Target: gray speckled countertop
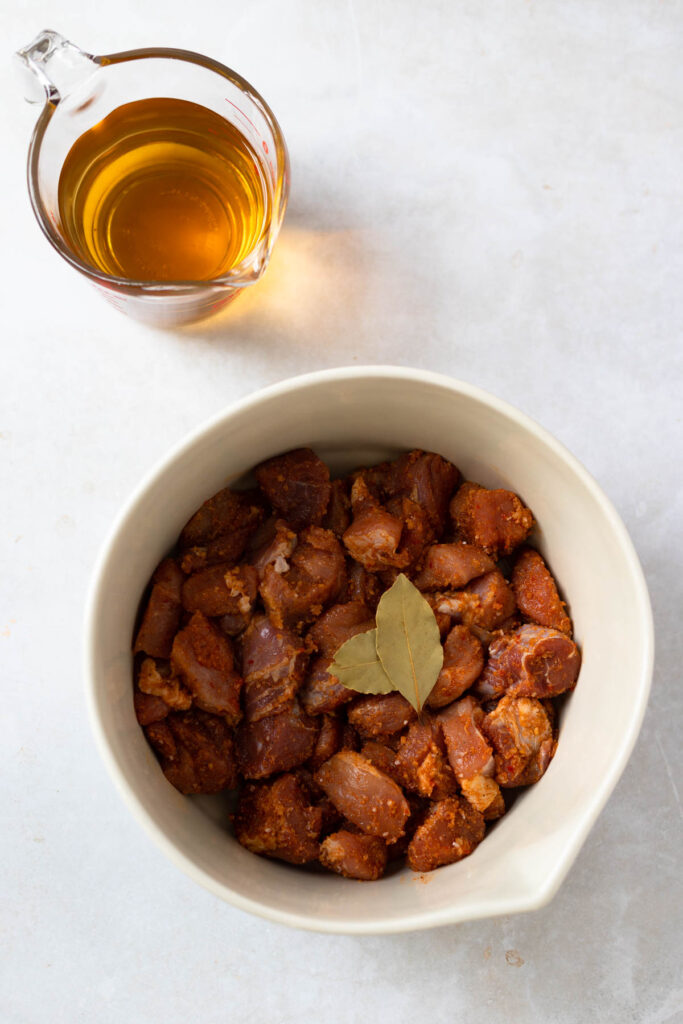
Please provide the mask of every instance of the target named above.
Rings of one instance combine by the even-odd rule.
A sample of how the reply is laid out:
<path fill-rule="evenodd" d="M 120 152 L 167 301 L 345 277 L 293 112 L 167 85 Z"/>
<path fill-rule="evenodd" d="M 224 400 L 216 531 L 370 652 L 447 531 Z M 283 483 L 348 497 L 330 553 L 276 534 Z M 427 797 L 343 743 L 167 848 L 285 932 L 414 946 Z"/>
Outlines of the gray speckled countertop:
<path fill-rule="evenodd" d="M 5 62 L 0 69 L 6 100 L 2 189 L 4 316 L 0 441 L 3 506 L 0 643 L 2 653 L 0 1015 L 3 1024 L 158 1022 L 465 1021 L 492 1024 L 672 1024 L 683 1020 L 681 633 L 683 214 L 683 5 L 677 0 L 585 0 L 425 3 L 202 0 L 193 10 L 179 0 L 102 6 L 64 0 L 58 13 L 41 1 L 5 9 L 5 51 L 21 46 L 48 23 L 94 53 L 162 43 L 208 52 L 243 72 L 267 97 L 281 120 L 291 150 L 293 187 L 288 217 L 266 279 L 215 322 L 173 333 L 146 329 L 110 309 L 49 249 L 33 220 L 25 192 L 23 161 L 35 111 L 22 105 Z M 630 764 L 557 897 L 539 912 L 410 935 L 356 939 L 291 932 L 225 906 L 177 871 L 147 839 L 115 793 L 91 741 L 84 708 L 80 655 L 84 595 L 95 553 L 123 499 L 158 456 L 204 418 L 261 385 L 305 370 L 353 362 L 415 365 L 453 374 L 489 389 L 540 420 L 584 462 L 619 508 L 636 544 L 650 585 L 657 630 L 657 668 L 648 713 Z"/>

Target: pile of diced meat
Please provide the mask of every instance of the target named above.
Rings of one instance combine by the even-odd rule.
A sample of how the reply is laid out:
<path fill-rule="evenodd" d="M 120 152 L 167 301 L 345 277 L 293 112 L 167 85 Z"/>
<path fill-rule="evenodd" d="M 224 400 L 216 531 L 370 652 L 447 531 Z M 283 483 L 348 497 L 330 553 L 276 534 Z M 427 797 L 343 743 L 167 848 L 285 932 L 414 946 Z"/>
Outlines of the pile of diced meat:
<path fill-rule="evenodd" d="M 233 824 L 237 840 L 250 851 L 296 864 L 316 862 L 346 877 L 368 880 L 381 878 L 388 863 L 404 857 L 414 871 L 425 872 L 468 856 L 485 836 L 486 823 L 506 813 L 505 792 L 540 780 L 557 747 L 552 698 L 575 687 L 581 659 L 554 580 L 538 551 L 524 545 L 533 525 L 532 514 L 512 492 L 462 481 L 458 468 L 437 454 L 415 451 L 335 480 L 313 450 L 300 449 L 272 458 L 255 469 L 258 488 L 242 492 L 224 489 L 204 503 L 182 530 L 175 550 L 155 569 L 134 641 L 136 714 L 169 782 L 186 795 L 240 789 Z M 373 628 L 378 598 L 404 572 L 432 606 L 444 644 L 443 668 L 420 717 L 399 693 L 367 697 L 343 686 L 329 670 L 336 651 L 350 637 Z"/>

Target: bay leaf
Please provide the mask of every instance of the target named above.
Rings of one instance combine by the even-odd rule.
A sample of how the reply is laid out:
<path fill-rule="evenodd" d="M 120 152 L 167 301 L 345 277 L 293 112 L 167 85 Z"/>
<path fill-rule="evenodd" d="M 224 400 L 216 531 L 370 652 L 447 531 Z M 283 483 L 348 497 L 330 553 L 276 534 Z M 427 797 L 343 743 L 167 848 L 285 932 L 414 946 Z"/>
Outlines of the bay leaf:
<path fill-rule="evenodd" d="M 383 694 L 391 692 L 394 688 L 392 681 L 387 675 L 378 657 L 376 646 L 377 629 L 355 635 L 345 642 L 337 651 L 332 662 L 327 671 L 330 675 L 335 675 L 344 686 L 362 693 L 371 694 Z"/>
<path fill-rule="evenodd" d="M 434 685 L 443 665 L 443 652 L 439 630 L 433 610 L 420 592 L 404 574 L 400 574 L 390 589 L 383 594 L 377 607 L 376 620 L 376 651 L 383 668 L 393 685 L 411 704 L 419 714 Z"/>

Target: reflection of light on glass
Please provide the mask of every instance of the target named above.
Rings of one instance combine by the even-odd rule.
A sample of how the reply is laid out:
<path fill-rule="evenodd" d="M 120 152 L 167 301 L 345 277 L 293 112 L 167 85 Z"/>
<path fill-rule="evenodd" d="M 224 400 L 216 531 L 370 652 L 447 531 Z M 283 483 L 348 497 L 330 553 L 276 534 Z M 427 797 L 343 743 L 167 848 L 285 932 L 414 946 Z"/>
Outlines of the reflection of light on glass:
<path fill-rule="evenodd" d="M 354 230 L 330 231 L 315 231 L 285 226 L 274 248 L 268 269 L 260 282 L 253 288 L 247 288 L 241 296 L 211 319 L 190 328 L 193 333 L 224 335 L 231 330 L 244 334 L 256 327 L 286 335 L 289 341 L 296 344 L 314 344 L 324 322 L 342 318 L 355 320 L 363 290 L 364 273 L 360 233 Z"/>

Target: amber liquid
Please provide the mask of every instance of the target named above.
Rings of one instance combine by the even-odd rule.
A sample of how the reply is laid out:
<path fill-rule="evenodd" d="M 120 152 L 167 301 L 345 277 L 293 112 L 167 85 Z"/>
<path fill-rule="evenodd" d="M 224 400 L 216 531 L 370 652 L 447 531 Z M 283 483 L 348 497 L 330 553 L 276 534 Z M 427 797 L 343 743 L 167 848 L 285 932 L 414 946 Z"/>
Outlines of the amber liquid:
<path fill-rule="evenodd" d="M 79 138 L 68 153 L 61 172 L 58 191 L 61 226 L 66 242 L 85 262 L 110 275 L 138 281 L 207 281 L 225 274 L 248 256 L 268 231 L 271 209 L 268 186 L 256 153 L 244 136 L 228 121 L 198 104 L 170 98 L 151 98 L 122 105 Z"/>

